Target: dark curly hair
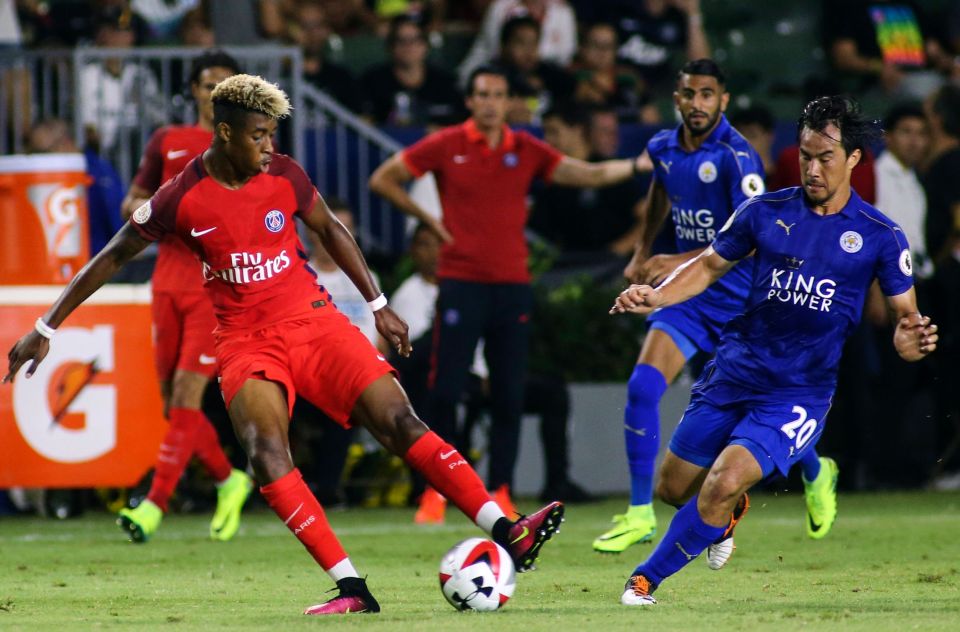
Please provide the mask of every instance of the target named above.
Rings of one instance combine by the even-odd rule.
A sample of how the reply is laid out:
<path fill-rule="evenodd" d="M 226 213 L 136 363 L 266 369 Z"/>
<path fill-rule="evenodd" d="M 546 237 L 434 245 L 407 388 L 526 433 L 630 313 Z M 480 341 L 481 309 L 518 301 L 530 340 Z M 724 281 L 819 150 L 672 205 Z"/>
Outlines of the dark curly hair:
<path fill-rule="evenodd" d="M 798 139 L 805 127 L 822 134 L 829 124 L 835 125 L 840 131 L 840 139 L 836 139 L 841 143 L 847 155 L 858 149 L 864 152 L 868 146 L 879 140 L 882 135 L 882 128 L 878 121 L 868 119 L 863 116 L 858 102 L 850 96 L 823 96 L 810 101 L 804 108 L 797 125 L 797 135 Z"/>

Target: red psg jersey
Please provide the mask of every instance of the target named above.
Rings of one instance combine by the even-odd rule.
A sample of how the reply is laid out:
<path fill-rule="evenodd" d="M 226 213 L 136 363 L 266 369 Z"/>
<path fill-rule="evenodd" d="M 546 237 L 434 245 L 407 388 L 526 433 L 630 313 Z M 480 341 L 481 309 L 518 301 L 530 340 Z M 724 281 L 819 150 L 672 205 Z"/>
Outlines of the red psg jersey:
<path fill-rule="evenodd" d="M 213 133 L 196 126 L 169 126 L 158 129 L 152 136 L 145 151 L 133 183 L 149 192 L 156 192 L 161 185 L 180 173 L 187 164 L 211 145 Z M 181 239 L 174 235 L 169 235 L 159 242 L 158 255 L 152 281 L 154 291 L 203 291 L 199 264 L 194 254 Z"/>
<path fill-rule="evenodd" d="M 307 216 L 313 209 L 318 193 L 301 166 L 288 156 L 275 154 L 266 173 L 259 173 L 238 189 L 225 188 L 208 175 L 201 156 L 191 161 L 181 173 L 163 185 L 151 199 L 134 213 L 130 223 L 146 239 L 153 241 L 175 234 L 200 258 L 205 288 L 211 298 L 221 333 L 254 329 L 285 320 L 334 313 L 316 308 L 330 302 L 330 296 L 316 284 L 314 272 L 307 266 L 307 257 L 297 234 L 294 215 Z"/>

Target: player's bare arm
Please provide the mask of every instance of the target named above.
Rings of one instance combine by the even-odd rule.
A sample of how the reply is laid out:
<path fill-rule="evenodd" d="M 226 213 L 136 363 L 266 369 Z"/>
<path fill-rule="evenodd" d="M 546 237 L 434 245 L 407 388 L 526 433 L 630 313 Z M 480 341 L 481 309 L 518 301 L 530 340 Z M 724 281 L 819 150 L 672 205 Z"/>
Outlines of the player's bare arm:
<path fill-rule="evenodd" d="M 95 256 L 77 275 L 65 289 L 57 300 L 42 317 L 42 321 L 47 327 L 55 329 L 85 300 L 111 278 L 123 265 L 147 246 L 149 242 L 143 239 L 129 223 L 123 226 L 102 251 Z M 8 354 L 8 372 L 2 382 L 12 382 L 19 369 L 28 361 L 32 361 L 26 375 L 30 378 L 49 351 L 49 340 L 37 330 L 28 333 L 17 342 Z"/>
<path fill-rule="evenodd" d="M 634 254 L 624 271 L 624 276 L 633 283 L 657 286 L 674 270 L 703 252 L 706 248 L 700 248 L 680 253 L 667 253 L 650 256 L 650 250 L 668 212 L 670 205 L 665 189 L 659 181 L 653 181 L 644 203 L 645 209 L 641 216 L 638 239 L 634 250 Z M 648 156 L 646 151 L 642 156 Z"/>
<path fill-rule="evenodd" d="M 895 296 L 887 297 L 888 305 L 895 315 L 897 322 L 893 340 L 894 346 L 901 358 L 909 362 L 918 361 L 935 351 L 939 337 L 937 325 L 932 323 L 930 317 L 921 315 L 917 306 L 915 290 L 911 288 L 906 292 Z"/>
<path fill-rule="evenodd" d="M 733 267 L 737 261 L 728 261 L 716 253 L 712 247 L 708 247 L 705 251 L 680 266 L 667 277 L 662 284 L 655 288 L 648 285 L 633 285 L 620 293 L 609 314 L 626 313 L 647 314 L 657 308 L 680 303 L 701 293 Z"/>
<path fill-rule="evenodd" d="M 121 204 L 121 215 L 124 221 L 128 221 L 135 210 L 144 204 L 151 197 L 154 192 L 145 189 L 135 184 L 131 184 L 129 189 Z"/>
<path fill-rule="evenodd" d="M 318 196 L 312 211 L 303 222 L 320 237 L 321 243 L 337 264 L 351 280 L 369 303 L 381 296 L 381 292 L 368 267 L 356 242 L 350 233 L 333 214 L 322 198 Z M 375 309 L 374 314 L 377 328 L 381 335 L 404 357 L 408 356 L 412 350 L 408 335 L 408 325 L 387 305 Z"/>
<path fill-rule="evenodd" d="M 413 201 L 406 189 L 405 185 L 413 179 L 413 175 L 409 170 L 398 152 L 378 167 L 371 176 L 368 182 L 370 190 L 384 198 L 400 211 L 411 216 L 427 225 L 444 243 L 452 243 L 453 237 L 444 227 L 440 221 L 429 214 Z"/>
<path fill-rule="evenodd" d="M 640 171 L 641 157 L 630 159 L 616 159 L 593 163 L 566 156 L 564 156 L 552 173 L 552 183 L 563 186 L 583 187 L 587 188 L 608 186 L 627 180 Z"/>

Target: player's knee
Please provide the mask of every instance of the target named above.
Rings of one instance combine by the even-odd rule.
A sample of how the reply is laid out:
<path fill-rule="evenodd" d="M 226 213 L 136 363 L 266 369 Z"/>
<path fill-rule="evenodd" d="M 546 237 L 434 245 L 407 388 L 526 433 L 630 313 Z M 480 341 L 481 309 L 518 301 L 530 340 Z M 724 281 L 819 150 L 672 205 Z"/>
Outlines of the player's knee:
<path fill-rule="evenodd" d="M 414 442 L 427 432 L 426 426 L 414 413 L 408 405 L 394 407 L 386 413 L 387 421 L 385 425 L 386 430 L 380 438 L 385 448 L 392 453 L 400 456 L 404 455 Z"/>
<path fill-rule="evenodd" d="M 293 468 L 292 460 L 286 443 L 281 438 L 261 435 L 256 435 L 241 440 L 258 480 L 265 484 L 283 476 Z"/>
<path fill-rule="evenodd" d="M 204 376 L 194 373 L 177 370 L 171 383 L 169 401 L 169 408 L 183 408 L 199 410 L 202 405 L 203 395 L 208 382 Z"/>
<path fill-rule="evenodd" d="M 657 407 L 667 387 L 666 381 L 662 373 L 652 365 L 644 364 L 637 364 L 628 381 L 628 403 L 634 407 Z"/>
<path fill-rule="evenodd" d="M 700 491 L 700 505 L 705 507 L 724 508 L 729 505 L 731 511 L 743 492 L 743 483 L 735 471 L 731 469 L 722 469 L 709 472 Z"/>
<path fill-rule="evenodd" d="M 656 482 L 654 492 L 657 498 L 667 504 L 675 506 L 681 506 L 689 499 L 685 497 L 688 491 L 685 488 L 669 478 L 661 475 Z"/>

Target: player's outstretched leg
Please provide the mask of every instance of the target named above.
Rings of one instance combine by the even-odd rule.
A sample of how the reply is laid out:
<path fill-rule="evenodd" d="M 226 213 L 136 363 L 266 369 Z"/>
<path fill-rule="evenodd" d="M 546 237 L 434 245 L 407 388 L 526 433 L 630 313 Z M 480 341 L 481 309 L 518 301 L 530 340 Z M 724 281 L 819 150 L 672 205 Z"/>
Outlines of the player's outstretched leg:
<path fill-rule="evenodd" d="M 290 456 L 288 438 L 289 410 L 283 393 L 277 383 L 256 379 L 248 379 L 229 401 L 229 411 L 235 432 L 250 460 L 257 478 L 262 484 L 260 491 L 271 508 L 337 585 L 338 594 L 326 602 L 306 609 L 304 614 L 341 614 L 380 611 L 379 605 L 370 593 L 333 531 L 320 504 L 304 482 L 298 469 L 294 468 Z"/>
<path fill-rule="evenodd" d="M 628 383 L 628 395 L 624 418 L 624 435 L 631 480 L 631 494 L 630 505 L 625 513 L 614 516 L 613 527 L 594 540 L 593 545 L 594 550 L 605 553 L 620 553 L 635 543 L 651 541 L 656 533 L 656 522 L 652 502 L 655 461 L 659 446 L 659 402 L 667 387 L 666 379 L 658 369 L 648 364 L 642 363 L 636 365 Z"/>
<path fill-rule="evenodd" d="M 543 544 L 557 532 L 563 519 L 563 503 L 553 502 L 533 514 L 511 521 L 491 497 L 476 472 L 459 451 L 430 430 L 413 412 L 403 390 L 392 375 L 384 375 L 368 387 L 357 400 L 352 417 L 364 425 L 382 445 L 394 454 L 401 455 L 410 466 L 424 476 L 428 484 L 451 502 L 476 524 L 512 554 L 518 573 L 532 570 Z"/>
<path fill-rule="evenodd" d="M 803 479 L 805 491 L 805 499 L 807 511 L 806 530 L 808 536 L 813 539 L 820 539 L 826 536 L 829 532 L 837 516 L 837 495 L 836 490 L 839 470 L 835 461 L 828 457 L 817 457 L 819 469 L 816 473 L 808 476 L 806 467 L 804 467 Z M 806 456 L 802 462 L 806 463 Z M 815 452 L 811 450 L 815 457 Z"/>
<path fill-rule="evenodd" d="M 123 508 L 119 513 L 117 523 L 132 542 L 143 543 L 149 540 L 157 530 L 168 507 L 168 502 L 194 450 L 195 437 L 201 423 L 206 421 L 202 413 L 196 409 L 174 407 L 169 410 L 169 426 L 161 444 L 150 489 L 145 500 L 133 509 Z"/>
<path fill-rule="evenodd" d="M 700 493 L 684 505 L 673 518 L 666 533 L 647 560 L 638 566 L 627 581 L 621 596 L 621 604 L 629 606 L 642 606 L 656 604 L 653 593 L 664 580 L 684 567 L 710 545 L 719 541 L 737 524 L 730 517 L 738 506 L 748 507 L 744 492 L 764 476 L 760 465 L 747 449 L 739 445 L 726 447 L 714 463 L 703 484 Z M 745 509 L 739 513 L 741 519 Z"/>

